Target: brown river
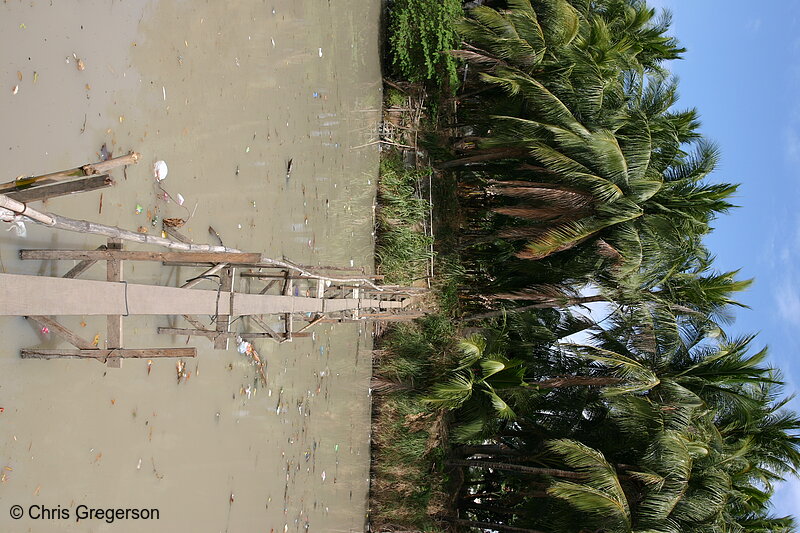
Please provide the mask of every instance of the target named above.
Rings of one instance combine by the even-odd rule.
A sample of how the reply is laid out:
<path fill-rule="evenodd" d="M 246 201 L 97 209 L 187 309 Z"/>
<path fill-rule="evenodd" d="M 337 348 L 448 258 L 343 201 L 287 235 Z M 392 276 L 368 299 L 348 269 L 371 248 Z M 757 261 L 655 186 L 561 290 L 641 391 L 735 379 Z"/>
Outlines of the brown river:
<path fill-rule="evenodd" d="M 162 217 L 190 218 L 180 231 L 197 243 L 219 244 L 207 229 L 212 226 L 226 246 L 309 264 L 372 267 L 374 242 L 372 221 L 378 163 L 376 140 L 381 94 L 378 42 L 379 2 L 372 0 L 103 0 L 93 1 L 9 0 L 0 4 L 0 153 L 5 183 L 20 175 L 37 175 L 98 161 L 103 144 L 115 156 L 134 150 L 143 155 L 140 164 L 112 171 L 116 186 L 31 205 L 60 214 L 160 234 Z M 193 337 L 187 344 L 198 348 L 197 359 L 186 359 L 188 379 L 177 381 L 176 360 L 125 360 L 118 369 L 90 360 L 22 360 L 19 349 L 66 347 L 64 342 L 21 317 L 0 318 L 0 532 L 347 532 L 364 530 L 369 474 L 369 390 L 371 334 L 366 324 L 319 324 L 315 336 L 280 344 L 265 339 L 254 344 L 267 363 L 267 385 L 260 384 L 256 370 L 231 342 L 228 351 L 214 350 L 207 339 Z M 94 249 L 105 242 L 100 237 L 59 232 L 29 223 L 24 239 L 0 223 L 0 272 L 60 276 L 76 264 L 72 261 L 20 261 L 18 251 L 24 248 Z M 188 327 L 173 317 L 125 317 L 125 348 L 186 347 L 188 338 L 156 334 L 159 326 Z M 124 278 L 131 282 L 175 286 L 200 271 L 151 263 L 125 263 Z M 58 317 L 82 337 L 105 344 L 105 318 Z M 110 519 L 87 516 L 94 509 L 147 509 L 139 518 Z M 153 176 L 153 162 L 166 160 L 169 176 L 158 185 Z M 105 280 L 105 264 L 99 263 L 81 277 Z"/>

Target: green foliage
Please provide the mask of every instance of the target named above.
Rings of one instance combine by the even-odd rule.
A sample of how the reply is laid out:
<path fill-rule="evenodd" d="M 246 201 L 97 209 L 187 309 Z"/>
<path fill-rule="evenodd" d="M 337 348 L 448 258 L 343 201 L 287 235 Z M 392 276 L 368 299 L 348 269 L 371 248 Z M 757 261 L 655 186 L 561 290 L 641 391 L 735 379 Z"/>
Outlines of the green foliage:
<path fill-rule="evenodd" d="M 449 85 L 452 91 L 458 86 L 456 60 L 447 53 L 458 46 L 458 39 L 455 26 L 463 13 L 461 0 L 393 0 L 390 5 L 389 39 L 391 63 L 399 76 L 411 82 L 433 82 L 439 86 Z"/>
<path fill-rule="evenodd" d="M 427 175 L 428 170 L 405 169 L 398 155 L 383 157 L 378 189 L 377 237 L 376 256 L 387 283 L 406 285 L 426 276 L 428 264 L 432 256 L 431 248 L 432 238 L 424 233 L 424 223 L 428 217 L 429 203 L 420 197 L 418 187 L 420 178 Z"/>
<path fill-rule="evenodd" d="M 373 481 L 371 493 L 371 523 L 379 528 L 382 524 L 401 525 L 408 529 L 435 532 L 441 530 L 431 517 L 444 511 L 447 479 L 444 469 L 444 449 L 439 439 L 442 428 L 442 414 L 424 403 L 417 391 L 427 389 L 433 376 L 438 375 L 454 345 L 455 330 L 451 321 L 441 314 L 430 314 L 412 323 L 395 324 L 380 340 L 382 351 L 375 373 L 378 379 L 392 381 L 402 388 L 397 391 L 376 394 L 375 401 L 377 408 L 373 421 Z"/>
<path fill-rule="evenodd" d="M 396 107 L 401 107 L 406 105 L 408 100 L 408 96 L 401 91 L 394 88 L 389 88 L 385 91 L 384 98 L 385 104 L 387 108 Z"/>

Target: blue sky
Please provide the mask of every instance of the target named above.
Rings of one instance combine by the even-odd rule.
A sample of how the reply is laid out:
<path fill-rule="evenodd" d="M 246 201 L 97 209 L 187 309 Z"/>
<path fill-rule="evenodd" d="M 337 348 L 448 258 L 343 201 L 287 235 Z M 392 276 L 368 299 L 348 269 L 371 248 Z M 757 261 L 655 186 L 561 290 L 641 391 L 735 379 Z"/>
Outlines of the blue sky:
<path fill-rule="evenodd" d="M 800 391 L 800 260 L 800 0 L 783 0 L 760 3 L 735 0 L 649 0 L 648 5 L 668 8 L 673 14 L 672 34 L 688 49 L 684 60 L 671 62 L 669 69 L 680 78 L 680 107 L 695 107 L 701 112 L 703 134 L 721 146 L 722 161 L 711 180 L 742 183 L 735 201 L 741 207 L 715 221 L 715 229 L 706 243 L 717 256 L 717 268 L 723 270 L 742 269 L 741 278 L 756 278 L 755 284 L 738 299 L 752 308 L 737 311 L 736 323 L 729 332 L 759 332 L 756 345 L 769 345 L 772 365 L 782 369 L 790 393 Z M 800 482 L 793 480 L 778 489 L 775 500 L 775 514 L 800 516 Z M 800 412 L 800 400 L 794 400 L 791 407 Z"/>

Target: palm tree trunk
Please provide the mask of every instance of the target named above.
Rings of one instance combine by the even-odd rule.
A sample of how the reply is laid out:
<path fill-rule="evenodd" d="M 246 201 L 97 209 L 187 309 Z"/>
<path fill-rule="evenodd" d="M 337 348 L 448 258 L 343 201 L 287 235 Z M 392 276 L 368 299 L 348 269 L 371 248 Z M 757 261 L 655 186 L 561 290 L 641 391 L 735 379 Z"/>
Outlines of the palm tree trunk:
<path fill-rule="evenodd" d="M 595 302 L 604 302 L 609 300 L 607 296 L 601 294 L 588 296 L 576 297 L 570 297 L 564 296 L 563 298 L 543 296 L 535 293 L 502 293 L 492 295 L 493 298 L 508 300 L 533 301 L 539 302 L 525 307 L 530 308 L 548 308 L 567 307 L 585 304 Z"/>
<path fill-rule="evenodd" d="M 501 524 L 497 524 L 454 518 L 449 519 L 449 521 L 457 525 L 468 527 L 487 529 L 491 529 L 496 531 L 514 533 L 546 533 L 542 531 L 524 528 L 520 528 Z"/>
<path fill-rule="evenodd" d="M 562 478 L 580 480 L 585 479 L 585 475 L 580 473 L 557 469 L 542 468 L 516 464 L 489 461 L 471 460 L 451 460 L 448 465 L 455 466 L 473 467 L 524 473 L 535 475 L 558 477 Z"/>
<path fill-rule="evenodd" d="M 476 150 L 477 154 L 440 163 L 436 168 L 445 169 L 463 166 L 468 164 L 495 161 L 505 159 L 518 159 L 523 158 L 529 155 L 528 150 L 517 148 L 487 148 L 489 149 Z"/>
<path fill-rule="evenodd" d="M 547 389 L 578 386 L 600 386 L 615 385 L 624 381 L 622 378 L 612 377 L 574 376 L 561 376 L 531 383 L 531 385 L 541 388 L 547 388 Z"/>

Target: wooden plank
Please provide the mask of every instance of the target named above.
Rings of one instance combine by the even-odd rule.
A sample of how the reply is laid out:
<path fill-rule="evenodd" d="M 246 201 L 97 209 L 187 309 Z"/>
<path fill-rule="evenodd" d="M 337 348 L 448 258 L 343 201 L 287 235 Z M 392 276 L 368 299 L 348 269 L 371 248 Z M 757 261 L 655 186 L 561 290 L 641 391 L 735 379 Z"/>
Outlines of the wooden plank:
<path fill-rule="evenodd" d="M 27 260 L 122 260 L 172 262 L 207 263 L 217 264 L 223 262 L 233 264 L 258 264 L 262 258 L 261 254 L 240 252 L 168 252 L 121 250 L 46 250 L 20 250 L 20 258 Z"/>
<path fill-rule="evenodd" d="M 14 191 L 7 193 L 7 196 L 21 202 L 28 203 L 38 201 L 42 201 L 57 197 L 97 190 L 109 187 L 116 183 L 107 175 L 98 175 L 59 184 L 47 186 L 31 188 L 19 191 Z"/>
<path fill-rule="evenodd" d="M 325 318 L 325 316 L 323 315 L 317 315 L 313 320 L 304 326 L 294 334 L 301 333 L 309 329 L 318 323 L 322 322 Z"/>
<path fill-rule="evenodd" d="M 274 280 L 273 280 L 266 284 L 266 286 L 257 294 L 262 295 L 263 295 L 271 289 L 274 285 L 278 283 L 278 279 Z"/>
<path fill-rule="evenodd" d="M 122 348 L 123 342 L 123 318 L 121 314 L 107 316 L 107 348 L 112 349 Z M 122 261 L 118 260 L 107 260 L 107 282 L 121 282 L 123 265 Z M 122 241 L 115 239 L 108 239 L 107 249 L 111 251 L 117 251 L 122 249 Z M 121 358 L 114 356 L 107 359 L 107 366 L 113 368 L 119 368 L 121 365 Z"/>
<path fill-rule="evenodd" d="M 126 287 L 120 283 L 102 281 L 8 274 L 0 273 L 0 316 L 16 316 L 41 315 L 48 316 L 87 315 L 94 316 L 126 314 Z M 217 291 L 188 290 L 171 287 L 131 284 L 127 284 L 129 314 L 158 315 L 206 314 L 211 315 L 216 313 Z"/>
<path fill-rule="evenodd" d="M 264 272 L 243 272 L 239 274 L 242 277 L 250 277 L 262 279 L 285 279 L 288 277 L 284 274 L 272 274 Z M 344 276 L 338 276 L 339 279 L 351 279 L 355 281 L 366 279 L 381 280 L 386 276 L 381 275 L 353 276 L 346 275 Z M 288 279 L 297 280 L 310 279 L 314 280 L 319 279 L 316 275 L 312 276 L 306 275 L 291 275 Z"/>
<path fill-rule="evenodd" d="M 52 332 L 66 340 L 74 346 L 80 349 L 95 349 L 94 345 L 90 342 L 73 333 L 73 332 L 52 318 L 45 316 L 27 316 L 26 318 L 35 322 L 42 327 L 46 327 Z"/>
<path fill-rule="evenodd" d="M 242 339 L 247 340 L 261 339 L 264 338 L 271 337 L 268 333 L 254 332 L 247 332 L 243 333 L 238 334 Z M 313 336 L 313 332 L 305 332 L 303 333 L 296 333 L 292 336 L 295 338 L 309 338 Z"/>
<path fill-rule="evenodd" d="M 227 268 L 222 271 L 219 293 L 227 297 L 220 297 L 220 306 L 227 304 L 227 312 L 232 312 L 232 300 L 230 296 L 233 289 L 233 281 L 236 271 L 232 268 Z M 218 314 L 216 318 L 216 332 L 225 333 L 229 332 L 231 316 L 227 314 Z M 229 337 L 217 336 L 214 340 L 214 348 L 218 350 L 226 350 L 228 346 Z"/>
<path fill-rule="evenodd" d="M 189 348 L 159 348 L 137 349 L 111 349 L 71 350 L 55 349 L 51 350 L 39 349 L 25 349 L 21 350 L 21 358 L 36 359 L 73 358 L 95 358 L 106 359 L 110 357 L 131 358 L 156 358 L 187 357 L 191 358 L 196 357 L 196 348 L 191 347 Z"/>
<path fill-rule="evenodd" d="M 197 329 L 206 329 L 206 326 L 201 323 L 197 318 L 192 316 L 193 315 L 183 315 L 183 318 L 193 326 Z"/>
<path fill-rule="evenodd" d="M 282 337 L 276 332 L 263 320 L 257 315 L 251 315 L 249 318 L 265 331 L 269 336 L 275 340 L 280 341 L 282 340 Z"/>
<path fill-rule="evenodd" d="M 19 178 L 11 182 L 0 184 L 0 193 L 6 194 L 11 191 L 18 191 L 31 188 L 81 177 L 99 174 L 106 174 L 111 170 L 118 167 L 137 163 L 140 156 L 138 153 L 132 152 L 126 155 L 113 158 L 93 164 L 88 164 L 81 167 L 38 176 L 25 177 Z"/>
<path fill-rule="evenodd" d="M 159 327 L 157 330 L 159 334 L 165 334 L 193 336 L 202 336 L 214 339 L 220 336 L 225 336 L 229 338 L 235 336 L 235 333 L 227 332 L 219 332 L 215 330 L 210 330 L 203 328 L 194 329 L 188 328 L 177 328 Z"/>
<path fill-rule="evenodd" d="M 62 277 L 66 278 L 76 278 L 82 274 L 97 262 L 96 260 L 83 260 L 76 265 Z M 105 250 L 108 248 L 104 245 L 102 245 L 96 249 L 99 250 Z"/>
<path fill-rule="evenodd" d="M 293 285 L 293 279 L 288 269 L 285 274 L 285 281 L 282 289 L 280 293 L 287 296 L 291 296 Z"/>
<path fill-rule="evenodd" d="M 211 339 L 222 336 L 229 339 L 239 336 L 243 339 L 248 340 L 271 338 L 279 341 L 283 340 L 279 334 L 277 340 L 271 333 L 265 332 L 245 332 L 241 333 L 233 332 L 225 332 L 221 333 L 213 330 L 182 328 L 172 328 L 158 327 L 158 334 L 169 334 L 181 336 L 202 336 Z M 312 334 L 303 333 L 295 336 L 300 337 L 307 337 Z"/>
<path fill-rule="evenodd" d="M 359 301 L 354 299 L 341 300 L 271 295 L 261 295 L 233 293 L 232 304 L 226 299 L 218 304 L 218 293 L 214 290 L 185 289 L 129 283 L 125 285 L 114 282 L 9 274 L 0 273 L 0 316 L 14 316 L 121 315 L 127 312 L 131 315 L 215 315 L 222 309 L 224 313 L 234 316 L 292 313 L 318 313 L 359 308 Z"/>

